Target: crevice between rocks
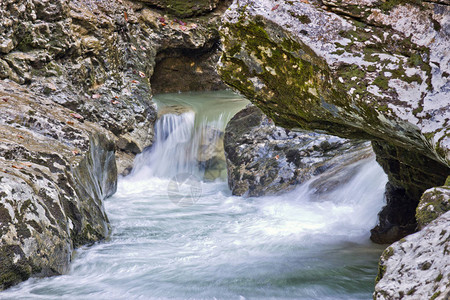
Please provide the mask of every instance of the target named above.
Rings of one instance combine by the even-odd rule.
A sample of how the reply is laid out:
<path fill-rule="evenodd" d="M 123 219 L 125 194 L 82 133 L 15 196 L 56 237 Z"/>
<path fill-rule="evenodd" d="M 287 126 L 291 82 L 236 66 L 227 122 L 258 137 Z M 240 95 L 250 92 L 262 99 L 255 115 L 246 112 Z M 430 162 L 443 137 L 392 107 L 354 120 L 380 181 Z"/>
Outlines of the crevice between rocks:
<path fill-rule="evenodd" d="M 179 92 L 195 91 L 218 90 L 227 88 L 220 78 L 215 68 L 220 56 L 219 43 L 219 38 L 211 40 L 205 47 L 198 49 L 188 49 L 184 48 L 168 49 L 161 51 L 157 54 L 155 59 L 156 63 L 153 74 L 150 80 L 152 88 L 154 94 L 162 93 Z"/>

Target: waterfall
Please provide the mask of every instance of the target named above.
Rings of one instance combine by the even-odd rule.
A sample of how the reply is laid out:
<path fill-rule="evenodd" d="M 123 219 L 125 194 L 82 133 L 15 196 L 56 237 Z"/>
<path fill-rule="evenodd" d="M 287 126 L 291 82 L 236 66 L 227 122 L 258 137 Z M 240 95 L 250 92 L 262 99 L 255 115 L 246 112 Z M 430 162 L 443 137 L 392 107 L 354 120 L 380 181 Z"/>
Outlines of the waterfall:
<path fill-rule="evenodd" d="M 225 167 L 225 161 L 222 142 L 223 131 L 226 124 L 224 114 L 222 113 L 212 120 L 205 117 L 198 121 L 196 119 L 196 115 L 193 111 L 190 111 L 179 114 L 170 113 L 162 115 L 157 121 L 155 125 L 155 140 L 152 146 L 136 157 L 133 170 L 130 176 L 134 177 L 149 178 L 153 177 L 166 178 L 170 178 L 178 174 L 185 173 L 189 173 L 197 176 L 203 178 L 206 172 L 213 167 L 220 168 Z M 221 166 L 215 166 L 219 161 L 223 161 Z"/>
<path fill-rule="evenodd" d="M 131 176 L 138 176 L 147 178 L 154 177 L 169 178 L 179 173 L 192 173 L 196 166 L 196 149 L 198 146 L 198 140 L 194 139 L 195 125 L 195 116 L 194 112 L 187 112 L 179 115 L 175 114 L 165 114 L 160 117 L 155 125 L 155 140 L 151 148 L 146 150 L 136 158 Z"/>

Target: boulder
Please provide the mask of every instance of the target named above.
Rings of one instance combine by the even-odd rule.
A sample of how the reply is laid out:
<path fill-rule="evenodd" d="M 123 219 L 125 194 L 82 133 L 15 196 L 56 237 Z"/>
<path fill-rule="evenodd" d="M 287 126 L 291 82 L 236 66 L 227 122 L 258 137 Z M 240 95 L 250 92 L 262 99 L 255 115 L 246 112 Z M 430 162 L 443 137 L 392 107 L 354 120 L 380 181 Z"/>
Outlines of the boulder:
<path fill-rule="evenodd" d="M 449 299 L 450 295 L 450 266 L 449 262 L 450 250 L 450 231 L 448 225 L 450 222 L 450 212 L 447 212 L 426 226 L 419 232 L 402 239 L 388 247 L 381 256 L 378 271 L 377 282 L 373 298 L 379 300 L 390 299 L 427 299 L 440 300 Z"/>
<path fill-rule="evenodd" d="M 440 216 L 450 210 L 450 181 L 445 186 L 432 188 L 428 190 L 423 194 L 421 198 L 418 206 L 416 210 L 416 217 L 419 229 L 421 229 Z"/>
<path fill-rule="evenodd" d="M 225 132 L 224 145 L 228 175 L 228 184 L 234 195 L 258 196 L 274 194 L 287 191 L 316 175 L 327 172 L 330 176 L 344 165 L 373 156 L 369 143 L 356 142 L 328 135 L 302 131 L 293 131 L 276 126 L 257 106 L 248 106 L 233 117 L 227 125 Z M 351 178 L 351 173 L 347 178 L 342 178 L 337 182 L 331 179 L 327 184 L 316 182 L 317 189 L 327 189 L 332 190 L 333 186 Z"/>
<path fill-rule="evenodd" d="M 105 214 L 102 201 L 116 191 L 117 173 L 115 158 L 115 136 L 100 126 L 85 120 L 70 110 L 54 103 L 49 99 L 32 94 L 27 89 L 12 82 L 0 81 L 0 108 L 2 115 L 0 122 L 0 247 L 0 289 L 3 289 L 28 278 L 33 274 L 37 276 L 47 276 L 67 272 L 74 248 L 97 241 L 106 237 L 109 232 L 108 218 Z"/>

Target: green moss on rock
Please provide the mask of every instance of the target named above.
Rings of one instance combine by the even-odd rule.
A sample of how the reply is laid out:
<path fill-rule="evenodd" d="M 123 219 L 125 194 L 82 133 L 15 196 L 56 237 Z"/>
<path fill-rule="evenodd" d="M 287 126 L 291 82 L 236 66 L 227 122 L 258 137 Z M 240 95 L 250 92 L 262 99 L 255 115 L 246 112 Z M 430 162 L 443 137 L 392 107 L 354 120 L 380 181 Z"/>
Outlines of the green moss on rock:
<path fill-rule="evenodd" d="M 375 283 L 378 283 L 383 277 L 386 271 L 386 266 L 384 265 L 379 264 L 378 267 L 378 271 L 375 281 Z"/>
<path fill-rule="evenodd" d="M 430 300 L 434 300 L 435 299 L 441 295 L 441 291 L 439 291 L 435 292 L 431 297 Z"/>
<path fill-rule="evenodd" d="M 189 17 L 201 15 L 215 9 L 220 1 L 216 0 L 143 0 L 143 1 L 160 8 L 175 16 L 184 18 L 185 17 Z"/>
<path fill-rule="evenodd" d="M 420 7 L 422 6 L 422 0 L 385 0 L 387 1 L 382 1 L 381 8 L 383 11 L 387 12 L 389 11 L 396 6 L 401 5 L 407 4 L 411 4 L 416 5 Z"/>
<path fill-rule="evenodd" d="M 383 252 L 382 257 L 386 260 L 390 258 L 390 257 L 394 255 L 394 251 L 393 247 L 389 247 Z"/>
<path fill-rule="evenodd" d="M 444 187 L 434 188 L 426 191 L 422 196 L 419 204 L 416 210 L 416 217 L 418 224 L 419 228 L 423 228 L 438 217 L 450 210 L 450 188 L 443 186 Z"/>

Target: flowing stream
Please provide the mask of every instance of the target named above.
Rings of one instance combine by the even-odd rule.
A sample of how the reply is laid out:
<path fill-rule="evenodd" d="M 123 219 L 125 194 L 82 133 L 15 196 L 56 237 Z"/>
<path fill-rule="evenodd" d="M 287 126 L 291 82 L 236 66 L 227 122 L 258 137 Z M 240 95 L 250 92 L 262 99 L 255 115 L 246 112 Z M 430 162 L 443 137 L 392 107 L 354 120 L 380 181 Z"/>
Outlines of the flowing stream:
<path fill-rule="evenodd" d="M 118 193 L 104 202 L 111 223 L 112 231 L 110 239 L 77 250 L 69 274 L 48 278 L 33 278 L 0 294 L 0 299 L 259 299 L 371 299 L 377 268 L 377 262 L 383 248 L 369 242 L 369 230 L 376 224 L 377 214 L 383 205 L 383 193 L 387 178 L 373 158 L 359 162 L 356 176 L 332 192 L 317 196 L 308 182 L 283 195 L 255 198 L 232 197 L 222 173 L 217 180 L 196 180 L 205 174 L 204 168 L 200 167 L 196 158 L 205 146 L 216 144 L 226 123 L 233 115 L 248 103 L 231 92 L 218 92 L 159 95 L 156 99 L 159 109 L 174 105 L 187 106 L 189 110 L 163 115 L 156 126 L 156 141 L 153 147 L 136 159 L 136 167 L 130 176 L 119 179 Z M 193 174 L 189 180 L 184 177 L 177 182 L 170 179 L 178 174 Z"/>

